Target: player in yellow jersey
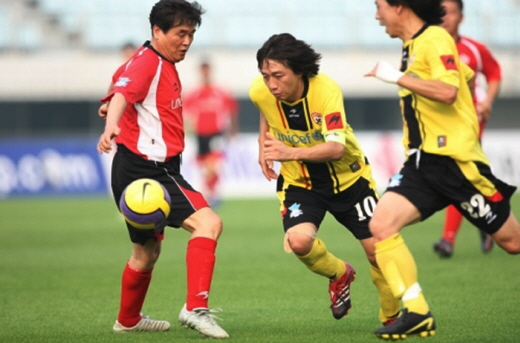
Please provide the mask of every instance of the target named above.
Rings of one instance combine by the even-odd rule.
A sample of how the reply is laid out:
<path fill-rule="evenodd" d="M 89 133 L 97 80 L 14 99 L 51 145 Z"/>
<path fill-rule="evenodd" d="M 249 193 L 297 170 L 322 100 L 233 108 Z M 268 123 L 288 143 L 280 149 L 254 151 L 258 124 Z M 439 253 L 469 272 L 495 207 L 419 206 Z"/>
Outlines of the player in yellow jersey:
<path fill-rule="evenodd" d="M 286 233 L 284 243 L 287 252 L 294 252 L 298 259 L 311 271 L 329 279 L 329 290 L 333 317 L 339 319 L 346 315 L 351 306 L 350 287 L 355 275 L 354 268 L 329 252 L 323 242 L 316 236 L 325 214 L 329 212 L 360 241 L 370 263 L 372 279 L 379 293 L 381 308 L 378 316 L 383 324 L 388 325 L 396 320 L 400 307 L 399 300 L 394 297 L 375 260 L 374 253 L 374 240 L 368 229 L 368 223 L 378 199 L 370 167 L 346 119 L 342 92 L 334 80 L 318 72 L 321 55 L 317 53 L 307 44 L 286 33 L 271 36 L 257 52 L 257 63 L 261 75 L 254 79 L 249 92 L 251 100 L 260 111 L 259 148 L 259 161 L 263 173 L 268 180 L 277 179 L 277 193 L 280 201 L 283 226 Z M 273 161 L 281 162 L 280 176 L 274 171 Z"/>
<path fill-rule="evenodd" d="M 399 71 L 387 62 L 379 62 L 367 75 L 398 86 L 404 126 L 403 142 L 407 159 L 399 173 L 392 177 L 387 189 L 377 205 L 370 223 L 370 229 L 376 240 L 376 259 L 395 296 L 402 300 L 403 306 L 400 317 L 391 325 L 377 329 L 375 334 L 384 339 L 399 339 L 411 334 L 417 334 L 424 337 L 435 333 L 436 324 L 418 282 L 416 264 L 399 231 L 405 226 L 425 219 L 452 203 L 475 226 L 491 235 L 497 244 L 510 254 L 520 254 L 520 226 L 510 209 L 510 198 L 517 188 L 500 181 L 492 173 L 487 159 L 481 148 L 478 137 L 478 122 L 463 66 L 460 62 L 454 40 L 443 28 L 438 27 L 445 12 L 440 0 L 376 0 L 376 18 L 390 37 L 401 39 L 403 43 L 401 67 Z"/>

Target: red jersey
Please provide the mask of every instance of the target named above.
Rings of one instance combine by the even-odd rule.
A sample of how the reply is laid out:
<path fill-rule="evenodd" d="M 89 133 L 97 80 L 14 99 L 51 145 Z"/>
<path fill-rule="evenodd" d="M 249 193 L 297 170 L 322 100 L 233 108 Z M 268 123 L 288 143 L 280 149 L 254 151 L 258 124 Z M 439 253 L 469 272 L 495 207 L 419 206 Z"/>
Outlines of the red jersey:
<path fill-rule="evenodd" d="M 484 101 L 486 94 L 485 85 L 482 79 L 482 75 L 486 80 L 486 82 L 493 81 L 501 81 L 501 70 L 500 66 L 485 45 L 475 40 L 465 36 L 460 36 L 460 39 L 456 43 L 457 48 L 460 60 L 469 66 L 475 73 L 476 78 L 475 83 L 474 103 Z"/>
<path fill-rule="evenodd" d="M 115 139 L 116 143 L 125 145 L 129 150 L 145 159 L 162 162 L 166 161 L 184 151 L 184 127 L 182 114 L 181 85 L 177 70 L 174 64 L 165 59 L 146 42 L 134 55 L 130 60 L 117 69 L 112 78 L 114 86 L 110 94 L 100 101 L 105 102 L 109 101 L 115 93 L 123 94 L 127 102 L 127 106 L 120 120 L 119 125 L 121 132 Z"/>
<path fill-rule="evenodd" d="M 224 132 L 229 126 L 231 118 L 237 115 L 238 106 L 237 102 L 231 94 L 222 88 L 212 85 L 203 85 L 187 94 L 184 98 L 184 106 L 187 113 L 193 121 L 195 130 L 198 135 L 210 135 Z"/>

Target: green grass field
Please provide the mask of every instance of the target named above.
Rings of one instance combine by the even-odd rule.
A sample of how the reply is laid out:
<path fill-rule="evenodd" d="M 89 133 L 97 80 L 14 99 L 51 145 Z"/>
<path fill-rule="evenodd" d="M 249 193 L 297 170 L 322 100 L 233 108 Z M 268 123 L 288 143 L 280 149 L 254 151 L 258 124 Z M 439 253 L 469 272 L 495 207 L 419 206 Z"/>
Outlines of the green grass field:
<path fill-rule="evenodd" d="M 117 313 L 121 272 L 130 253 L 130 245 L 123 224 L 110 198 L 0 200 L 0 342 L 201 342 L 207 340 L 192 330 L 187 330 L 177 325 L 177 315 L 184 302 L 185 290 L 185 274 L 184 257 L 188 232 L 168 228 L 161 258 L 156 267 L 144 309 L 145 313 L 157 318 L 170 320 L 174 326 L 166 333 L 113 334 L 111 329 Z M 352 287 L 353 307 L 347 317 L 337 321 L 330 315 L 327 283 L 325 279 L 311 273 L 293 256 L 282 252 L 282 232 L 277 202 L 274 198 L 267 200 L 228 200 L 217 210 L 226 224 L 219 245 L 210 306 L 224 308 L 221 324 L 236 342 L 378 342 L 373 332 L 379 326 L 377 293 L 370 279 L 368 264 L 357 241 L 328 216 L 319 234 L 332 252 L 353 264 L 357 270 L 357 278 Z M 441 233 L 442 215 L 438 214 L 427 221 L 404 230 L 403 234 L 416 259 L 419 271 L 419 280 L 439 325 L 436 336 L 425 340 L 432 342 L 520 342 L 520 257 L 510 256 L 496 247 L 488 256 L 480 252 L 477 230 L 465 223 L 460 232 L 454 258 L 441 261 L 432 251 L 431 246 Z M 512 204 L 520 217 L 520 196 L 516 196 Z M 418 341 L 417 336 L 408 341 Z"/>

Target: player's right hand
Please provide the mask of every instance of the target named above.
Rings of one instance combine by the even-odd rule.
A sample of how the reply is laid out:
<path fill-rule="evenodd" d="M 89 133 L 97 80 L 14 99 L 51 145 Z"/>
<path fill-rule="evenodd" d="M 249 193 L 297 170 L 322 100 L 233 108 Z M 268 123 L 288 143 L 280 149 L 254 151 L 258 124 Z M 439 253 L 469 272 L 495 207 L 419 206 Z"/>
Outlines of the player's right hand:
<path fill-rule="evenodd" d="M 279 177 L 278 176 L 274 169 L 274 162 L 271 160 L 266 160 L 264 157 L 264 153 L 261 151 L 259 155 L 259 159 L 258 161 L 260 165 L 263 174 L 268 181 L 275 180 Z"/>
<path fill-rule="evenodd" d="M 366 77 L 375 77 L 385 82 L 390 83 L 397 83 L 400 78 L 405 74 L 398 70 L 392 65 L 386 61 L 379 61 L 376 65 L 369 73 L 365 74 Z"/>
<path fill-rule="evenodd" d="M 117 126 L 113 128 L 107 128 L 103 134 L 102 134 L 98 143 L 97 149 L 100 154 L 105 153 L 109 153 L 112 149 L 112 139 L 118 135 L 119 135 L 121 129 Z"/>

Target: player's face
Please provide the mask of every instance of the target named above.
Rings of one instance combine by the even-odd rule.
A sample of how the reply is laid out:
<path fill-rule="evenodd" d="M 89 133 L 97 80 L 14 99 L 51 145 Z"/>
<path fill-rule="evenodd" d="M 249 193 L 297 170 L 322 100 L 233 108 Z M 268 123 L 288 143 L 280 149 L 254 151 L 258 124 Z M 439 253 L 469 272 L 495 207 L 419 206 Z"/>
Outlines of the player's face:
<path fill-rule="evenodd" d="M 395 38 L 399 36 L 397 29 L 398 19 L 397 10 L 398 6 L 390 6 L 386 0 L 375 0 L 376 8 L 377 8 L 375 17 L 379 22 L 381 26 L 385 26 L 386 32 L 391 38 Z"/>
<path fill-rule="evenodd" d="M 267 86 L 276 99 L 291 103 L 295 102 L 303 96 L 304 84 L 302 76 L 294 73 L 290 68 L 279 62 L 274 60 L 267 59 L 264 60 L 260 71 Z"/>
<path fill-rule="evenodd" d="M 463 15 L 461 11 L 456 2 L 452 1 L 443 1 L 443 5 L 446 10 L 446 14 L 443 18 L 443 23 L 440 25 L 444 28 L 450 33 L 450 35 L 454 36 L 458 35 L 458 29 L 463 19 Z"/>
<path fill-rule="evenodd" d="M 153 30 L 154 40 L 152 46 L 161 54 L 174 64 L 183 60 L 194 38 L 194 35 L 196 30 L 194 26 L 186 24 L 174 27 L 165 33 L 155 25 Z"/>

